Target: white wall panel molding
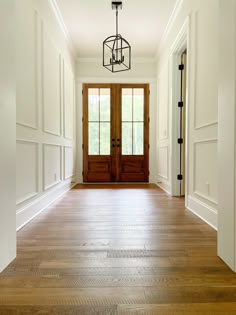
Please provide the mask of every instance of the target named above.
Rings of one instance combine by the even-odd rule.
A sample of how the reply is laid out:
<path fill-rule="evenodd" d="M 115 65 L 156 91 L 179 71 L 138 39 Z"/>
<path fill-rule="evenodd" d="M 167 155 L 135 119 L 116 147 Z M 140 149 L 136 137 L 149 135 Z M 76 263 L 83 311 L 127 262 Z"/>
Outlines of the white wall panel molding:
<path fill-rule="evenodd" d="M 214 199 L 196 190 L 195 189 L 193 193 L 195 193 L 193 194 L 199 197 L 204 201 L 202 202 L 206 202 L 207 201 L 215 205 L 216 207 L 218 204 L 217 200 Z"/>
<path fill-rule="evenodd" d="M 16 152 L 17 156 L 16 165 L 16 204 L 18 205 L 36 196 L 39 191 L 39 187 L 38 183 L 39 177 L 38 167 L 39 143 L 26 140 L 22 140 L 17 139 L 16 144 L 17 151 Z"/>
<path fill-rule="evenodd" d="M 71 70 L 69 65 L 63 59 L 63 130 L 64 128 L 63 133 L 65 138 L 71 140 L 73 139 L 73 127 L 74 107 L 74 81 L 73 74 Z"/>
<path fill-rule="evenodd" d="M 164 179 L 169 180 L 169 146 L 167 145 L 163 146 L 160 146 L 158 149 L 158 176 Z"/>
<path fill-rule="evenodd" d="M 198 130 L 205 128 L 215 125 L 219 124 L 218 123 L 218 121 L 211 121 L 213 122 L 208 122 L 208 123 L 196 126 L 195 124 L 195 128 L 193 129 Z"/>
<path fill-rule="evenodd" d="M 190 106 L 193 102 L 192 98 L 193 96 L 190 92 L 190 82 L 194 85 L 194 40 L 190 41 L 192 39 L 190 36 L 190 19 L 188 15 L 170 48 L 170 92 L 170 124 L 170 154 L 171 160 L 170 160 L 171 194 L 174 196 L 179 196 L 179 182 L 177 178 L 179 173 L 180 157 L 180 149 L 177 140 L 179 138 L 180 126 L 180 111 L 177 103 L 180 101 L 180 96 L 181 78 L 179 69 L 178 69 L 181 62 L 181 56 L 184 50 L 187 49 L 187 90 L 186 114 L 185 143 L 185 154 L 186 158 L 185 169 L 185 193 L 187 194 L 188 191 L 189 171 L 188 167 L 189 163 L 189 139 L 190 109 L 189 111 Z M 189 70 L 193 68 L 193 72 Z"/>
<path fill-rule="evenodd" d="M 83 84 L 84 82 L 89 83 L 101 83 L 107 84 L 107 82 L 111 83 L 124 84 L 128 83 L 127 84 L 131 83 L 131 84 L 135 83 L 146 84 L 156 84 L 156 78 L 150 77 L 136 78 L 138 77 L 133 78 L 127 77 L 128 78 L 120 77 L 103 77 L 99 78 L 93 77 L 79 77 L 77 80 L 77 84 Z M 82 88 L 81 86 L 81 90 L 82 92 Z"/>
<path fill-rule="evenodd" d="M 46 133 L 52 134 L 60 137 L 62 133 L 61 122 L 61 105 L 62 101 L 61 96 L 62 96 L 61 87 L 62 72 L 61 65 L 61 55 L 50 35 L 46 28 L 45 24 L 42 20 L 41 28 L 42 27 L 42 87 L 42 97 L 43 107 L 42 109 L 43 113 L 42 117 L 43 121 L 43 131 Z"/>
<path fill-rule="evenodd" d="M 38 104 L 37 89 L 38 67 L 37 63 L 38 53 L 38 12 L 30 5 L 29 7 L 27 1 L 21 3 L 24 7 L 24 13 L 17 10 L 17 24 L 18 22 L 17 35 L 17 45 L 18 50 L 17 57 L 17 90 L 16 94 L 17 98 L 17 109 L 16 124 L 24 126 L 36 130 L 38 129 Z"/>
<path fill-rule="evenodd" d="M 58 184 L 62 181 L 62 149 L 61 145 L 51 144 L 43 144 L 43 190 L 45 191 L 53 187 Z"/>
<path fill-rule="evenodd" d="M 193 142 L 194 147 L 193 148 L 194 152 L 193 157 L 194 161 L 193 162 L 193 193 L 197 196 L 204 200 L 212 203 L 216 206 L 218 204 L 217 197 L 218 193 L 217 186 L 217 138 L 207 139 L 197 140 Z"/>
<path fill-rule="evenodd" d="M 74 166 L 74 156 L 73 147 L 71 146 L 64 146 L 64 180 L 66 180 L 74 176 L 75 176 L 75 170 L 73 164 Z"/>
<path fill-rule="evenodd" d="M 159 95 L 158 99 L 159 99 L 158 105 L 159 129 L 158 133 L 159 137 L 159 141 L 169 139 L 169 62 L 166 62 L 161 70 L 160 75 L 158 80 L 159 90 Z"/>
<path fill-rule="evenodd" d="M 213 62 L 206 62 L 206 50 L 210 55 L 210 50 L 213 47 L 208 47 L 210 41 L 201 35 L 204 33 L 209 32 L 208 29 L 213 27 L 212 25 L 212 19 L 208 18 L 210 22 L 207 28 L 203 29 L 203 19 L 205 18 L 206 12 L 202 11 L 195 11 L 192 16 L 193 16 L 193 24 L 192 35 L 194 39 L 195 60 L 194 65 L 194 122 L 194 129 L 197 130 L 210 126 L 217 123 L 217 116 L 215 108 L 217 108 L 217 99 L 214 88 L 217 89 L 217 73 Z M 211 84 L 206 84 L 205 82 L 209 81 L 211 79 Z M 211 73 L 215 71 L 215 75 L 213 77 Z M 215 25 L 214 28 L 217 28 L 218 25 Z M 210 57 L 215 59 L 215 56 Z"/>
<path fill-rule="evenodd" d="M 174 8 L 172 12 L 168 22 L 165 30 L 161 39 L 157 54 L 156 55 L 156 60 L 158 56 L 158 54 L 162 49 L 163 48 L 168 37 L 170 33 L 171 32 L 177 17 L 180 11 L 183 4 L 184 0 L 177 0 Z"/>
<path fill-rule="evenodd" d="M 170 184 L 166 181 L 162 179 L 164 178 L 159 178 L 157 175 L 156 184 L 156 185 L 168 194 L 170 195 Z"/>
<path fill-rule="evenodd" d="M 217 217 L 217 210 L 212 207 L 211 207 L 207 204 L 192 196 L 187 196 L 187 208 L 196 215 L 211 226 L 212 226 L 216 231 L 218 226 Z"/>
<path fill-rule="evenodd" d="M 57 22 L 51 6 L 54 2 L 54 9 L 56 1 L 25 0 L 15 2 L 16 26 L 16 33 L 17 83 L 17 117 L 16 121 L 17 155 L 17 176 L 16 180 L 17 190 L 16 198 L 17 208 L 17 229 L 24 225 L 48 205 L 71 187 L 71 178 L 69 178 L 75 163 L 73 135 L 68 128 L 65 134 L 63 127 L 64 122 L 63 107 L 64 90 L 63 83 L 63 63 L 67 64 L 69 70 L 65 78 L 68 83 L 67 90 L 71 89 L 70 94 L 73 111 L 75 105 L 73 92 L 74 68 L 74 61 L 69 41 L 66 41 Z M 65 118 L 70 122 L 70 128 L 74 131 L 75 123 L 73 113 Z M 68 165 L 64 165 L 64 160 L 67 156 Z M 68 145 L 71 149 L 63 149 Z M 71 158 L 70 150 L 73 152 Z"/>
<path fill-rule="evenodd" d="M 49 192 L 44 193 L 34 200 L 18 210 L 16 216 L 16 229 L 18 230 L 20 229 L 35 217 L 41 212 L 46 209 L 49 205 L 56 201 L 59 198 L 65 193 L 72 188 L 75 184 L 71 184 L 70 180 L 61 183 L 57 186 L 48 191 Z"/>

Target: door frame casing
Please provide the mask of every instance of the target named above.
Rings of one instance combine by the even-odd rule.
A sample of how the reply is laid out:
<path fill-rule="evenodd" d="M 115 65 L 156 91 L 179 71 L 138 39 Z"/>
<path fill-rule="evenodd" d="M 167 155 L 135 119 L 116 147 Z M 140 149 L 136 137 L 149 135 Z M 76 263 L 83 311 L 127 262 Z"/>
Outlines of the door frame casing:
<path fill-rule="evenodd" d="M 83 129 L 83 143 L 82 147 L 83 151 L 83 182 L 130 182 L 149 182 L 149 119 L 149 99 L 150 87 L 148 83 L 111 83 L 107 84 L 101 83 L 83 83 L 83 117 L 82 121 Z M 99 155 L 98 156 L 88 155 L 88 92 L 90 88 L 109 88 L 111 92 L 111 115 L 110 119 L 111 127 L 110 131 L 111 143 L 111 152 L 109 156 Z M 122 146 L 122 135 L 121 131 L 122 119 L 122 89 L 138 89 L 143 89 L 144 93 L 144 115 L 143 119 L 144 127 L 143 133 L 144 147 L 143 155 L 122 155 L 121 144 Z M 108 164 L 107 168 L 111 171 L 107 173 L 96 172 L 97 165 L 99 165 L 99 169 L 103 164 Z M 88 166 L 90 162 L 95 166 L 95 174 L 91 169 L 88 173 Z M 121 142 L 117 145 L 112 142 L 116 139 Z M 140 169 L 140 173 L 136 171 Z M 113 174 L 113 170 L 115 170 L 115 174 Z"/>
<path fill-rule="evenodd" d="M 138 78 L 122 78 L 106 77 L 102 78 L 90 77 L 82 77 L 76 80 L 76 92 L 77 106 L 76 110 L 77 120 L 77 146 L 76 175 L 76 183 L 83 183 L 82 170 L 83 172 L 83 152 L 82 148 L 83 140 L 83 127 L 82 123 L 83 115 L 83 94 L 82 96 L 83 85 L 85 82 L 89 84 L 107 84 L 108 81 L 111 84 L 149 84 L 150 93 L 149 98 L 149 114 L 150 118 L 149 127 L 149 142 L 150 146 L 149 151 L 149 183 L 156 183 L 156 172 L 157 168 L 156 161 L 156 143 L 157 139 L 156 130 L 156 123 L 155 119 L 156 115 L 156 78 L 148 78 L 148 77 L 140 79 Z"/>
<path fill-rule="evenodd" d="M 186 82 L 186 107 L 185 130 L 185 136 L 184 134 L 185 142 L 185 195 L 188 196 L 188 176 L 189 172 L 188 167 L 189 164 L 188 159 L 188 152 L 189 148 L 188 144 L 189 134 L 189 106 L 188 102 L 189 98 L 189 74 L 190 56 L 189 49 L 190 51 L 189 30 L 189 18 L 187 18 L 180 31 L 178 34 L 176 39 L 171 48 L 171 52 L 170 61 L 171 64 L 170 69 L 170 74 L 171 86 L 172 86 L 170 98 L 171 102 L 170 111 L 171 111 L 170 115 L 171 119 L 170 123 L 172 127 L 171 130 L 170 148 L 171 156 L 171 196 L 179 196 L 179 181 L 177 180 L 177 176 L 179 173 L 179 166 L 180 160 L 179 149 L 179 145 L 177 142 L 179 135 L 179 128 L 180 130 L 179 121 L 179 112 L 178 103 L 180 100 L 180 91 L 181 81 L 180 74 L 178 68 L 179 64 L 181 64 L 181 56 L 184 51 L 187 50 L 187 59 Z M 187 206 L 187 198 L 185 198 L 185 206 Z"/>

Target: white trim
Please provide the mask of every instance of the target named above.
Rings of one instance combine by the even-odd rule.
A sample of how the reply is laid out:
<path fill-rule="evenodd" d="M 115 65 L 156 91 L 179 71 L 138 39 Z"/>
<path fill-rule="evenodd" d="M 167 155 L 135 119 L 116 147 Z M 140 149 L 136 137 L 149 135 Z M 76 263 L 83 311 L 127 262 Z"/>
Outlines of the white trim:
<path fill-rule="evenodd" d="M 64 21 L 64 19 L 58 5 L 56 0 L 48 0 L 52 8 L 54 14 L 61 29 L 66 39 L 69 40 L 69 32 Z"/>
<path fill-rule="evenodd" d="M 195 189 L 193 193 L 198 196 L 210 202 L 215 204 L 217 207 L 218 203 L 217 200 L 216 200 L 213 198 L 207 196 L 201 192 L 200 192 L 196 190 Z"/>
<path fill-rule="evenodd" d="M 179 74 L 177 69 L 180 62 L 181 55 L 183 51 L 187 48 L 187 77 L 186 82 L 188 94 L 186 98 L 186 119 L 185 142 L 185 195 L 189 194 L 188 193 L 188 156 L 189 122 L 189 96 L 190 90 L 188 87 L 190 86 L 189 81 L 190 55 L 192 59 L 192 51 L 190 48 L 189 34 L 190 32 L 190 21 L 189 17 L 187 17 L 171 47 L 171 65 L 170 69 L 171 73 L 170 79 L 172 88 L 170 90 L 171 95 L 170 98 L 170 113 L 172 130 L 170 138 L 171 175 L 170 185 L 171 187 L 171 194 L 174 196 L 179 196 L 179 183 L 177 179 L 177 175 L 179 172 L 179 157 L 178 152 L 179 148 L 176 139 L 178 138 L 179 128 L 177 121 L 178 109 L 177 105 L 179 100 L 180 82 Z"/>
<path fill-rule="evenodd" d="M 68 180 L 67 179 L 75 177 L 75 168 L 73 168 L 73 171 L 71 175 L 67 176 L 66 176 L 65 172 L 66 174 L 66 157 L 65 159 L 66 147 L 68 150 L 68 148 L 72 150 L 72 157 L 74 160 L 73 153 L 73 146 L 71 145 L 64 145 L 63 151 L 64 157 L 63 170 L 63 174 L 64 180 Z"/>
<path fill-rule="evenodd" d="M 215 125 L 218 125 L 218 121 L 211 121 L 213 122 L 209 122 L 205 124 L 200 125 L 196 126 L 198 125 L 195 125 L 195 130 L 198 130 L 208 127 Z"/>
<path fill-rule="evenodd" d="M 76 83 L 79 84 L 89 83 L 102 84 L 109 84 L 113 83 L 122 84 L 134 84 L 138 83 L 143 84 L 156 84 L 156 78 L 132 78 L 114 77 L 96 77 L 98 78 L 90 77 L 79 77 L 81 78 L 77 78 Z"/>
<path fill-rule="evenodd" d="M 216 204 L 214 205 L 218 205 L 218 201 L 217 200 L 213 198 L 208 196 L 201 192 L 196 189 L 196 153 L 196 146 L 197 144 L 208 143 L 217 143 L 218 141 L 218 139 L 216 138 L 208 138 L 210 139 L 197 140 L 193 141 L 193 169 L 194 177 L 193 186 L 193 190 L 194 194 L 210 202 Z"/>
<path fill-rule="evenodd" d="M 206 204 L 191 196 L 188 196 L 187 199 L 187 208 L 196 215 L 209 225 L 216 230 L 218 229 L 218 218 L 216 209 L 213 208 Z"/>
<path fill-rule="evenodd" d="M 155 183 L 157 187 L 158 187 L 168 194 L 168 195 L 172 195 L 170 193 L 170 188 L 169 184 L 164 184 L 166 183 L 160 182 L 158 179 L 156 183 Z"/>
<path fill-rule="evenodd" d="M 35 151 L 36 155 L 35 160 L 35 172 L 36 176 L 35 181 L 36 187 L 36 191 L 23 197 L 23 198 L 16 200 L 16 206 L 17 206 L 38 195 L 39 193 L 39 142 L 25 139 L 16 139 L 16 143 L 20 144 L 31 144 L 35 145 Z"/>
<path fill-rule="evenodd" d="M 34 72 L 34 90 L 35 88 L 34 102 L 33 106 L 35 106 L 35 124 L 25 122 L 21 120 L 16 119 L 16 125 L 18 125 L 33 129 L 33 130 L 37 130 L 39 129 L 39 125 L 38 108 L 39 110 L 38 101 L 38 52 L 38 19 L 39 19 L 37 10 L 34 10 Z"/>
<path fill-rule="evenodd" d="M 174 8 L 170 16 L 166 27 L 161 38 L 159 46 L 156 53 L 156 57 L 155 59 L 157 60 L 159 53 L 162 49 L 167 38 L 176 20 L 177 16 L 179 13 L 181 8 L 184 1 L 185 0 L 177 0 L 175 4 Z"/>
<path fill-rule="evenodd" d="M 41 212 L 63 195 L 69 190 L 76 185 L 74 184 L 72 185 L 69 180 L 68 182 L 63 182 L 61 185 L 45 194 L 45 193 L 41 196 L 30 203 L 26 206 L 17 211 L 16 216 L 16 228 L 17 232 L 19 230 L 34 218 Z"/>
<path fill-rule="evenodd" d="M 43 190 L 44 192 L 53 187 L 57 185 L 62 182 L 62 146 L 61 144 L 57 144 L 43 143 L 43 176 L 42 175 L 43 181 Z M 45 149 L 47 146 L 50 147 L 58 147 L 60 150 L 60 175 L 59 180 L 56 181 L 48 186 L 46 185 L 45 176 Z"/>

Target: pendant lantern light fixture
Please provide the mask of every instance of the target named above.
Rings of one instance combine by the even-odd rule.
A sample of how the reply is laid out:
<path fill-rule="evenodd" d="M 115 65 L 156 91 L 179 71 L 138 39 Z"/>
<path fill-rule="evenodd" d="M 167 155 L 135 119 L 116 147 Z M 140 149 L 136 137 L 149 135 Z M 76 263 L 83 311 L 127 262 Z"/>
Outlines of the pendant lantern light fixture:
<path fill-rule="evenodd" d="M 117 11 L 116 12 L 116 35 L 113 35 L 106 38 L 103 43 L 103 66 L 112 72 L 117 72 L 126 71 L 131 69 L 131 47 L 127 40 L 126 40 L 119 34 L 118 29 L 118 13 L 119 9 L 122 9 L 122 1 L 112 1 L 112 9 Z"/>

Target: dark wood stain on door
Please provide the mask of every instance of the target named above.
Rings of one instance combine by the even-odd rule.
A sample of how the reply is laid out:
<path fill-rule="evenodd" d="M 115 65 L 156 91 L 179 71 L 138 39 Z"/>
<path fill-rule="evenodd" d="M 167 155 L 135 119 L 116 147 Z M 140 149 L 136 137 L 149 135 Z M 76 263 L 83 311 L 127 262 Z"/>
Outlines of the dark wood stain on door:
<path fill-rule="evenodd" d="M 149 84 L 84 84 L 83 87 L 83 182 L 148 182 L 149 178 Z M 89 155 L 89 114 L 88 110 L 89 106 L 89 89 L 110 89 L 110 106 L 111 110 L 110 123 L 110 154 L 104 155 L 100 154 L 94 155 Z M 122 139 L 124 139 L 122 133 L 122 89 L 143 89 L 144 98 L 143 131 L 143 153 L 139 155 L 133 154 L 126 155 L 122 153 Z"/>

